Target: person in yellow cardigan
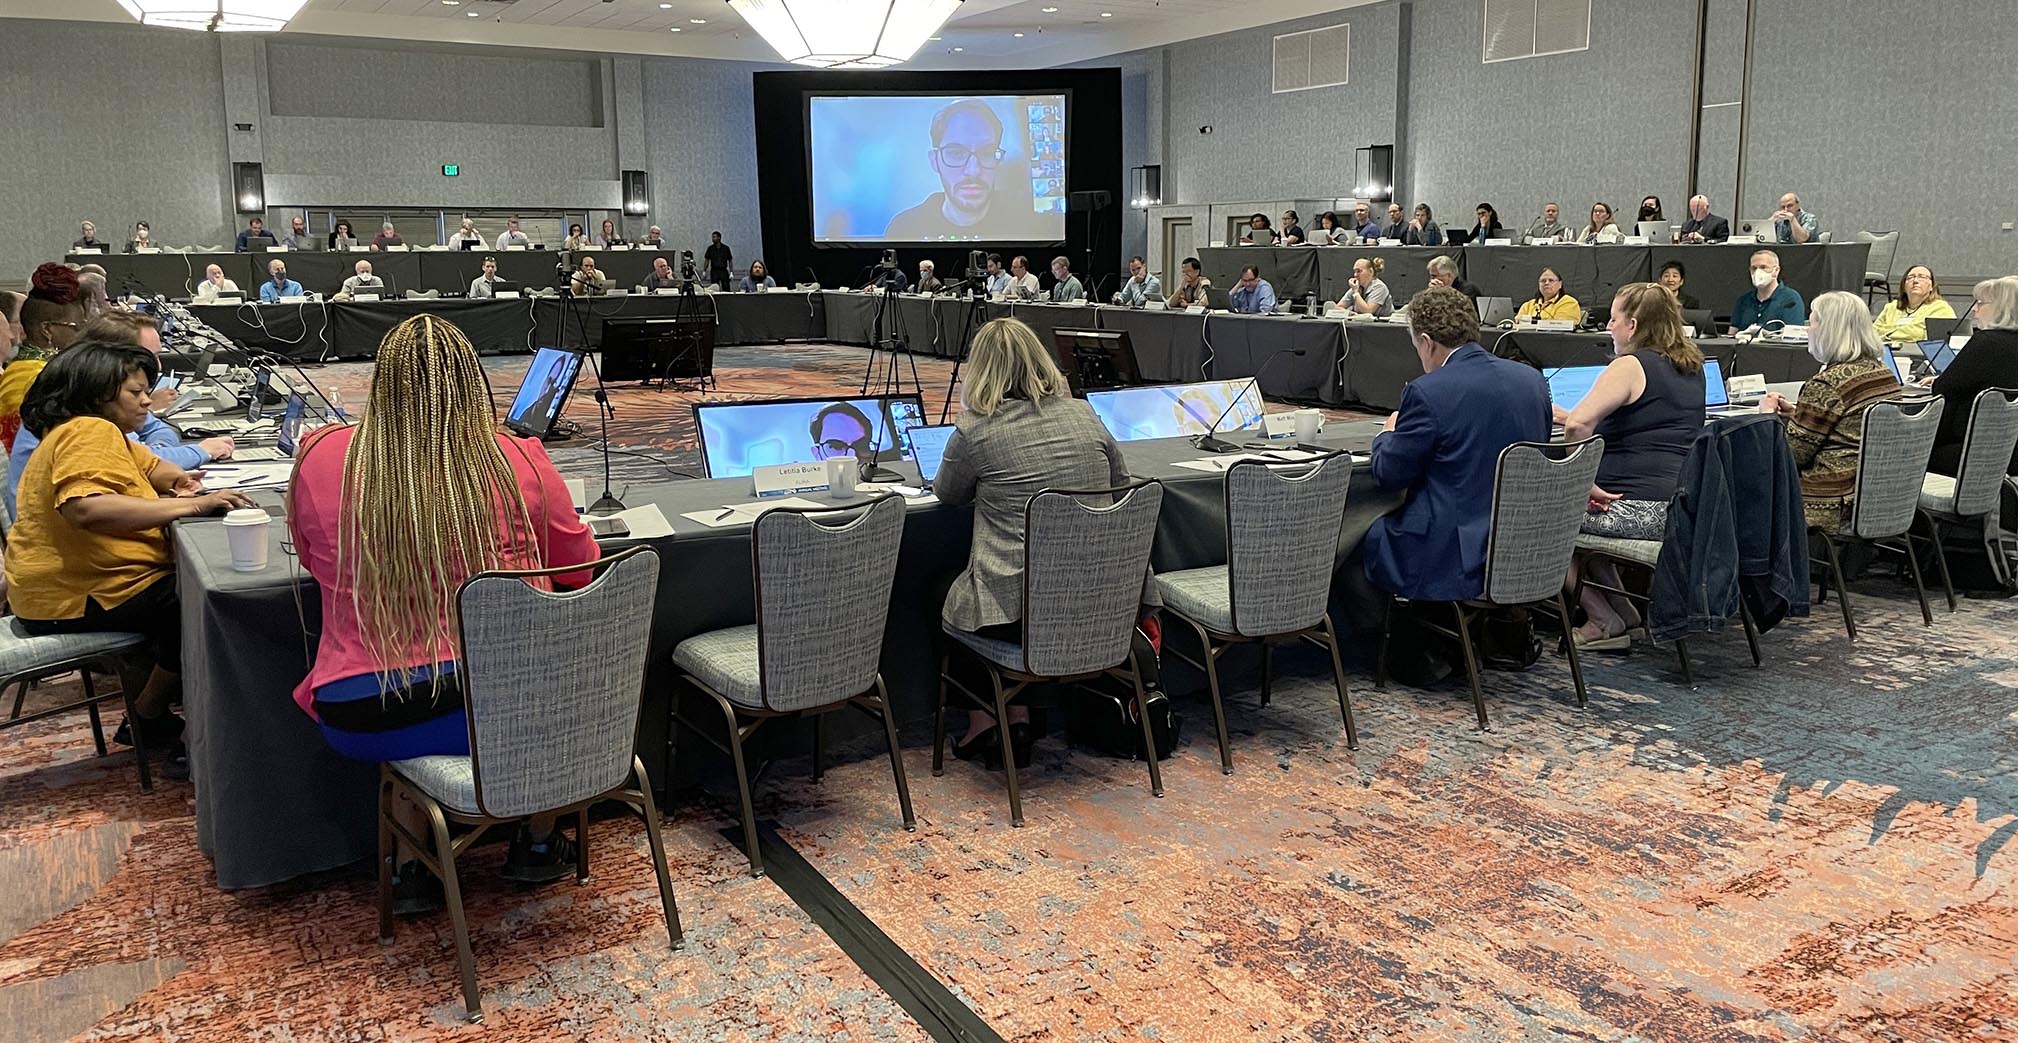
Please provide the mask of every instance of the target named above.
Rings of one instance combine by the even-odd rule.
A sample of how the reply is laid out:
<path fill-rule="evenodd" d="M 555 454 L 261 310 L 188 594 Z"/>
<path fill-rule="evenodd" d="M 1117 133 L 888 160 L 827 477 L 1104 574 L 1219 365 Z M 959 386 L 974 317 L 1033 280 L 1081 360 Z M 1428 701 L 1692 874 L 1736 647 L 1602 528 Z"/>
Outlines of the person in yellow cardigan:
<path fill-rule="evenodd" d="M 1887 303 L 1874 323 L 1881 338 L 1888 342 L 1903 344 L 1916 344 L 1927 337 L 1926 320 L 1931 318 L 1952 319 L 1956 316 L 1951 304 L 1942 297 L 1929 268 L 1923 265 L 1916 265 L 1909 268 L 1902 279 L 1898 295 Z"/>
<path fill-rule="evenodd" d="M 1544 268 L 1538 278 L 1538 296 L 1521 305 L 1516 317 L 1517 321 L 1565 320 L 1575 323 L 1581 322 L 1583 315 L 1580 304 L 1577 299 L 1563 292 L 1563 282 L 1553 269 Z"/>

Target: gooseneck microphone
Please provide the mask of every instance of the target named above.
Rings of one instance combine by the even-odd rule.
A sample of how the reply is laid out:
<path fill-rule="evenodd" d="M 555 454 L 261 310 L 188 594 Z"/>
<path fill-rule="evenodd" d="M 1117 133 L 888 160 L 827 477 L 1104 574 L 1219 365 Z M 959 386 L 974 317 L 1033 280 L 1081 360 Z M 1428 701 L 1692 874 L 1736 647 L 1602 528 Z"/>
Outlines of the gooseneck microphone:
<path fill-rule="evenodd" d="M 1236 393 L 1205 434 L 1196 436 L 1191 440 L 1194 447 L 1207 452 L 1224 453 L 1239 451 L 1240 445 L 1215 438 L 1220 426 L 1245 395 Z M 1277 350 L 1259 367 L 1251 379 L 1258 399 L 1261 395 L 1259 379 L 1276 360 L 1286 355 L 1304 356 L 1308 349 L 1296 348 Z"/>

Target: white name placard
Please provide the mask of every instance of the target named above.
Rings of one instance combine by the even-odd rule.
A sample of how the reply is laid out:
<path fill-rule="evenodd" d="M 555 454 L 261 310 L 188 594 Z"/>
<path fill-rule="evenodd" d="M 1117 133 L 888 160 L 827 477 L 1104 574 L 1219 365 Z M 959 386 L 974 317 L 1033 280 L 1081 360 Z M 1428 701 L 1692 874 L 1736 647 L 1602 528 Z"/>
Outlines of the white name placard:
<path fill-rule="evenodd" d="M 829 486 L 824 463 L 794 463 L 790 464 L 758 466 L 753 469 L 753 482 L 756 495 L 763 497 L 789 495 L 802 492 L 826 490 Z"/>

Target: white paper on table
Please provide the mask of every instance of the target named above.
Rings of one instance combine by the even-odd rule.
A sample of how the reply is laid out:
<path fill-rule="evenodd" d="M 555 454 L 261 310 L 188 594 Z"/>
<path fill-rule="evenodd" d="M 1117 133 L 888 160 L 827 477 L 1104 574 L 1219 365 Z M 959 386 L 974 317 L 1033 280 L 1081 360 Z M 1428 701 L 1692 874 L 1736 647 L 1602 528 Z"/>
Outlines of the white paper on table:
<path fill-rule="evenodd" d="M 213 464 L 200 469 L 202 482 L 206 489 L 284 488 L 290 482 L 293 465 L 291 461 L 283 461 Z"/>
<path fill-rule="evenodd" d="M 668 537 L 674 533 L 672 527 L 657 504 L 648 504 L 618 512 L 614 517 L 623 521 L 629 530 L 625 536 L 613 538 L 626 539 L 652 539 Z"/>
<path fill-rule="evenodd" d="M 1177 462 L 1173 466 L 1212 473 L 1223 472 L 1236 463 L 1246 460 L 1256 460 L 1266 463 L 1291 463 L 1314 459 L 1323 454 L 1290 448 L 1264 450 L 1259 452 L 1224 454 Z"/>
<path fill-rule="evenodd" d="M 762 512 L 778 507 L 815 508 L 840 505 L 834 504 L 825 504 L 799 497 L 765 499 L 733 504 L 726 504 L 704 510 L 682 513 L 682 517 L 711 528 L 753 524 Z"/>

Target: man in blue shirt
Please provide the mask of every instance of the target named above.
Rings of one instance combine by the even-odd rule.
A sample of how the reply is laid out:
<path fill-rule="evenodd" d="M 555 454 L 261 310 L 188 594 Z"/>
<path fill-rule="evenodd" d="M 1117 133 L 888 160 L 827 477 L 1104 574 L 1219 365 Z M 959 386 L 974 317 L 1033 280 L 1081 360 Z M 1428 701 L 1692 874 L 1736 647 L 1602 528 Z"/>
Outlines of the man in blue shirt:
<path fill-rule="evenodd" d="M 1277 303 L 1275 294 L 1271 285 L 1260 277 L 1256 265 L 1247 265 L 1242 270 L 1241 276 L 1235 287 L 1229 294 L 1232 311 L 1240 313 L 1267 313 L 1273 310 Z"/>
<path fill-rule="evenodd" d="M 1776 241 L 1780 243 L 1804 244 L 1819 241 L 1819 221 L 1816 215 L 1802 209 L 1798 196 L 1790 192 L 1782 196 L 1779 202 L 1779 208 L 1772 216 L 1775 225 Z"/>
<path fill-rule="evenodd" d="M 141 428 L 128 436 L 146 445 L 160 458 L 190 472 L 214 460 L 230 458 L 235 447 L 231 438 L 219 437 L 186 444 L 173 427 L 151 413 Z M 115 312 L 94 321 L 79 333 L 79 341 L 92 339 L 135 344 L 158 356 L 163 348 L 158 325 L 152 318 L 128 312 Z M 4 490 L 5 504 L 10 516 L 16 513 L 18 483 L 40 438 L 24 426 L 18 431 L 7 465 Z"/>
<path fill-rule="evenodd" d="M 999 253 L 988 253 L 985 263 L 987 275 L 985 285 L 985 294 L 990 297 L 997 297 L 1009 292 L 1012 285 L 1012 278 L 1003 266 L 1003 259 Z"/>
<path fill-rule="evenodd" d="M 1781 263 L 1775 252 L 1761 249 L 1751 256 L 1750 267 L 1754 290 L 1741 295 L 1734 305 L 1731 326 L 1735 332 L 1776 323 L 1780 326 L 1804 326 L 1807 320 L 1805 301 L 1797 291 L 1780 283 Z"/>
<path fill-rule="evenodd" d="M 1145 259 L 1141 255 L 1131 256 L 1128 262 L 1130 277 L 1113 297 L 1115 303 L 1130 307 L 1140 308 L 1150 301 L 1162 302 L 1164 298 L 1161 283 L 1157 276 L 1148 272 Z"/>
<path fill-rule="evenodd" d="M 301 285 L 287 277 L 284 262 L 275 258 L 269 264 L 270 279 L 260 287 L 260 300 L 264 303 L 276 302 L 283 297 L 297 297 L 305 295 Z"/>
<path fill-rule="evenodd" d="M 263 228 L 263 222 L 261 218 L 255 217 L 249 221 L 249 228 L 238 233 L 235 248 L 237 252 L 248 252 L 249 248 L 248 242 L 250 239 L 267 235 Z"/>
<path fill-rule="evenodd" d="M 1355 204 L 1354 219 L 1355 233 L 1361 240 L 1378 240 L 1381 236 L 1382 231 L 1380 226 L 1371 216 L 1370 208 L 1364 203 Z"/>

